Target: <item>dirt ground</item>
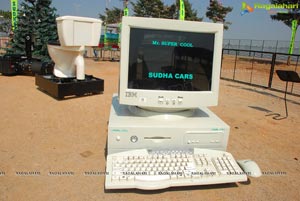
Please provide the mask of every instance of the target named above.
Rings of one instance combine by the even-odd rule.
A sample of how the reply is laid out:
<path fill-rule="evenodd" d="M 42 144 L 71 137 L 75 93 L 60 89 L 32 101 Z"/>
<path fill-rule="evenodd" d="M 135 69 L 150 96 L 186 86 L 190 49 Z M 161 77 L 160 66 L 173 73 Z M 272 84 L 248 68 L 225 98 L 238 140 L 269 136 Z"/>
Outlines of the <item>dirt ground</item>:
<path fill-rule="evenodd" d="M 112 96 L 118 89 L 118 80 L 119 64 L 114 62 L 95 61 L 88 59 L 86 73 L 105 80 L 105 90 L 103 94 L 68 99 L 59 101 L 38 90 L 35 85 L 35 78 L 30 76 L 16 76 L 10 77 L 0 76 L 0 201 L 45 200 L 57 201 L 122 200 L 179 200 L 215 200 L 250 200 L 299 200 L 300 172 L 300 121 L 299 117 L 300 107 L 300 98 L 288 95 L 289 118 L 275 121 L 270 114 L 277 113 L 285 116 L 283 94 L 264 89 L 222 80 L 220 88 L 219 105 L 211 108 L 218 116 L 231 126 L 228 149 L 236 159 L 252 159 L 258 163 L 264 175 L 259 178 L 250 178 L 249 182 L 244 183 L 164 189 L 156 191 L 126 190 L 108 191 L 104 189 L 105 175 L 90 175 L 89 172 L 105 172 L 105 155 L 104 151 L 107 134 L 107 124 Z"/>

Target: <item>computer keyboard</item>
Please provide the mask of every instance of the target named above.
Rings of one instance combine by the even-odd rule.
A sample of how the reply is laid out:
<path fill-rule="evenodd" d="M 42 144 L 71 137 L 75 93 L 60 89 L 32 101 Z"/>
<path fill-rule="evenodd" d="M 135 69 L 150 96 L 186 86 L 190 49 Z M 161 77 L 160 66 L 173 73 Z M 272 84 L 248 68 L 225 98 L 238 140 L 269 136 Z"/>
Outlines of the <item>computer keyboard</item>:
<path fill-rule="evenodd" d="M 214 150 L 193 148 L 195 149 L 183 150 L 150 150 L 142 149 L 123 152 L 107 155 L 107 161 L 105 187 L 107 189 L 122 189 L 135 188 L 147 190 L 153 190 L 171 187 L 180 186 L 205 185 L 227 183 L 240 182 L 247 181 L 247 176 L 238 165 L 232 155 L 227 152 Z"/>

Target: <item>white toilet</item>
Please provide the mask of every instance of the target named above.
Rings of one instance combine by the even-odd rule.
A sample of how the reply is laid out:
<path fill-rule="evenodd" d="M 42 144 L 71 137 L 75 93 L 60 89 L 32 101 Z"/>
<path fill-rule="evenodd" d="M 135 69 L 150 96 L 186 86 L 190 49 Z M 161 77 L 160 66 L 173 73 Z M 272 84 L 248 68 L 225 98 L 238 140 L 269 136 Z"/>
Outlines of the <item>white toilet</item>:
<path fill-rule="evenodd" d="M 75 77 L 79 80 L 85 80 L 85 73 L 84 60 L 83 56 L 85 51 L 85 46 L 98 46 L 99 40 L 100 38 L 102 21 L 98 19 L 81 17 L 73 16 L 63 16 L 56 18 L 57 23 L 57 27 L 60 45 L 48 44 L 48 51 L 51 58 L 55 62 L 54 71 L 54 75 L 61 78 L 71 78 Z"/>

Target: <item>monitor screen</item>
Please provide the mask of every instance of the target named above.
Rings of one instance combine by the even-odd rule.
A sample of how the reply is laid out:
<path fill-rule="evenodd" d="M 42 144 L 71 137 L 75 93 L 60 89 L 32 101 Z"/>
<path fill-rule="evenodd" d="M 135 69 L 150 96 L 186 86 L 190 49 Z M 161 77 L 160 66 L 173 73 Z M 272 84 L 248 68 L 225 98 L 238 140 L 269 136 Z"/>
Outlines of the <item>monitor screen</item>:
<path fill-rule="evenodd" d="M 214 34 L 204 33 L 197 33 L 176 31 L 156 30 L 136 28 L 131 28 L 130 34 L 129 55 L 128 88 L 133 89 L 158 90 L 192 91 L 211 91 L 212 67 L 214 40 Z"/>
<path fill-rule="evenodd" d="M 132 105 L 154 110 L 178 110 L 189 109 L 204 106 L 212 106 L 217 105 L 218 99 L 223 33 L 223 24 L 197 22 L 152 18 L 130 17 L 123 17 L 121 30 L 121 52 L 120 67 L 119 100 L 120 104 Z"/>

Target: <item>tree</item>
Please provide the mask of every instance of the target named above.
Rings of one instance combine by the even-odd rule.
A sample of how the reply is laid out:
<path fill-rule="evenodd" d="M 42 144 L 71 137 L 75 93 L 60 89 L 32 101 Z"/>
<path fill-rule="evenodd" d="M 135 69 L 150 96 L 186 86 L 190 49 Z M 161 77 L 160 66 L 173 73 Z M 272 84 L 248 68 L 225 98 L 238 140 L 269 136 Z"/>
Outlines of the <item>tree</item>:
<path fill-rule="evenodd" d="M 99 17 L 102 21 L 107 23 L 108 24 L 118 23 L 120 22 L 123 15 L 123 11 L 120 9 L 115 7 L 112 9 L 106 9 L 104 16 L 103 14 L 99 14 Z"/>
<path fill-rule="evenodd" d="M 207 9 L 206 16 L 215 23 L 218 22 L 220 22 L 224 24 L 224 29 L 226 30 L 230 27 L 228 26 L 232 23 L 226 21 L 225 19 L 227 14 L 233 10 L 233 8 L 231 7 L 226 7 L 222 5 L 219 1 L 215 0 L 210 0 L 210 5 Z"/>
<path fill-rule="evenodd" d="M 47 45 L 48 41 L 54 41 L 58 39 L 57 33 L 56 22 L 56 9 L 51 7 L 51 0 L 24 0 L 21 4 L 21 8 L 19 11 L 17 27 L 15 29 L 13 35 L 13 39 L 11 43 L 12 48 L 7 51 L 21 54 L 25 54 L 25 37 L 27 34 L 31 35 L 33 39 L 34 45 L 33 55 L 43 61 L 47 61 L 50 60 L 47 49 Z"/>
<path fill-rule="evenodd" d="M 6 51 L 11 52 L 19 54 L 24 54 L 25 52 L 25 38 L 26 34 L 33 35 L 33 31 L 34 19 L 35 18 L 31 16 L 34 16 L 33 5 L 29 0 L 25 0 L 25 1 L 21 3 L 21 5 L 20 9 L 18 13 L 18 21 L 17 25 L 14 30 L 13 35 L 10 46 L 12 47 Z"/>
<path fill-rule="evenodd" d="M 11 12 L 9 11 L 0 10 L 0 32 L 5 32 L 3 33 L 9 34 L 11 30 Z"/>
<path fill-rule="evenodd" d="M 153 1 L 145 0 L 137 0 L 136 3 L 132 2 L 131 3 L 133 7 L 134 15 L 134 16 L 145 17 L 163 18 L 167 18 L 166 13 L 166 8 L 161 0 L 151 0 Z"/>
<path fill-rule="evenodd" d="M 295 6 L 296 7 L 291 6 L 291 7 L 287 9 L 287 14 L 286 12 L 284 13 L 278 12 L 277 14 L 271 15 L 271 18 L 272 20 L 281 21 L 286 25 L 292 30 L 292 23 L 295 19 L 297 23 L 296 29 L 295 33 L 296 32 L 300 22 L 300 10 Z M 295 5 L 300 3 L 300 1 L 298 0 L 270 0 L 270 3 L 275 4 L 283 4 L 290 5 L 294 4 Z M 287 62 L 288 66 L 290 63 L 290 57 L 289 55 Z M 291 46 L 295 45 L 292 43 L 294 42 L 291 38 L 291 42 L 290 46 Z"/>
<path fill-rule="evenodd" d="M 291 28 L 292 26 L 292 22 L 293 20 L 297 20 L 299 26 L 300 18 L 300 9 L 295 7 L 294 8 L 290 7 L 292 8 L 286 10 L 288 11 L 287 13 L 283 12 L 285 13 L 278 12 L 277 14 L 273 15 L 271 15 L 271 19 L 274 20 L 281 21 L 285 24 Z M 300 4 L 300 1 L 298 0 L 270 0 L 270 3 L 275 4 L 284 4 L 288 5 L 293 4 Z"/>
<path fill-rule="evenodd" d="M 185 20 L 194 21 L 201 21 L 204 19 L 197 16 L 197 10 L 192 9 L 192 4 L 188 1 L 190 0 L 184 0 L 185 10 Z M 178 19 L 179 7 L 180 1 L 178 0 L 176 0 L 176 2 L 170 6 L 166 7 L 165 8 L 165 12 L 167 17 L 165 18 L 174 19 Z"/>
<path fill-rule="evenodd" d="M 11 19 L 11 12 L 9 11 L 0 10 L 0 16 L 4 17 L 2 18 L 5 19 Z"/>
<path fill-rule="evenodd" d="M 171 19 L 178 19 L 178 8 L 176 4 L 176 3 L 169 6 L 166 6 L 165 8 L 165 12 L 166 18 Z"/>
<path fill-rule="evenodd" d="M 47 45 L 49 41 L 55 41 L 58 39 L 56 21 L 56 9 L 51 7 L 51 0 L 37 0 L 36 2 L 34 12 L 35 10 L 35 30 L 34 28 L 35 44 L 33 54 L 34 55 L 41 58 L 43 61 L 47 61 L 51 59 L 50 58 L 48 52 Z"/>
<path fill-rule="evenodd" d="M 162 1 L 160 0 L 149 1 L 145 0 L 139 0 L 135 3 L 131 3 L 133 7 L 134 14 L 135 16 L 148 17 L 164 18 L 173 19 L 178 19 L 179 5 L 179 0 L 178 0 L 173 4 L 169 6 L 164 5 Z M 184 0 L 185 4 L 185 18 L 186 20 L 195 21 L 202 21 L 202 18 L 197 17 L 197 11 L 193 9 L 192 10 L 192 6 L 188 0 Z"/>
<path fill-rule="evenodd" d="M 197 11 L 193 9 L 192 8 L 192 4 L 188 1 L 190 0 L 186 0 L 184 1 L 185 5 L 185 18 L 186 20 L 195 21 L 201 21 L 204 19 L 202 18 L 197 17 Z M 179 4 L 179 0 L 177 0 L 177 5 Z"/>

